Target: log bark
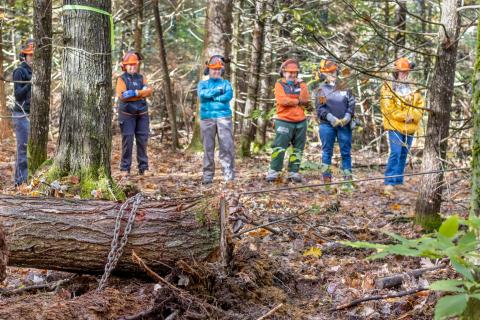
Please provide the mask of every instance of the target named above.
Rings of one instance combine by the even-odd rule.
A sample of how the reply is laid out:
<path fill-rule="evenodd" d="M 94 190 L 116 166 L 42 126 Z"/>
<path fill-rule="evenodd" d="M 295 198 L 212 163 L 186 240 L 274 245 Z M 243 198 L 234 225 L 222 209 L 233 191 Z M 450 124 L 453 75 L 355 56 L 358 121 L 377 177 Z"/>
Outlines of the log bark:
<path fill-rule="evenodd" d="M 97 274 L 103 273 L 113 236 L 116 214 L 122 203 L 97 200 L 93 201 L 47 198 L 35 198 L 0 196 L 0 226 L 3 225 L 10 266 L 27 267 L 82 273 Z M 114 272 L 128 274 L 143 273 L 137 264 L 131 260 L 132 250 L 142 257 L 146 264 L 157 272 L 163 272 L 174 266 L 176 261 L 181 259 L 187 261 L 202 261 L 216 252 L 219 246 L 220 232 L 218 220 L 218 212 L 210 210 L 213 207 L 208 198 L 186 200 L 144 201 L 140 205 L 127 244 Z M 0 272 L 2 255 L 5 251 L 2 244 L 0 232 Z M 122 222 L 122 231 L 125 226 L 126 220 Z"/>

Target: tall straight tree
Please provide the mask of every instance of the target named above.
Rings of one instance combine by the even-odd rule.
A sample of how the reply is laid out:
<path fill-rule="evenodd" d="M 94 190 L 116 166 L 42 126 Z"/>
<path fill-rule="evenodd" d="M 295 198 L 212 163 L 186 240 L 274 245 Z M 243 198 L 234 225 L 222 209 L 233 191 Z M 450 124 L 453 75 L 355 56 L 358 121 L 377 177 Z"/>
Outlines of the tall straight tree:
<path fill-rule="evenodd" d="M 430 106 L 431 112 L 428 119 L 422 166 L 422 171 L 443 170 L 448 143 L 447 138 L 449 134 L 450 115 L 454 86 L 458 37 L 460 26 L 460 20 L 457 10 L 457 0 L 443 0 L 441 22 L 444 27 L 440 27 L 439 34 L 439 42 L 433 76 L 430 88 Z M 438 225 L 440 221 L 439 213 L 441 204 L 444 185 L 444 173 L 422 175 L 416 202 L 416 222 L 429 229 Z"/>
<path fill-rule="evenodd" d="M 52 0 L 34 0 L 34 24 L 33 29 L 35 45 L 34 60 L 33 65 L 31 107 L 30 120 L 30 133 L 28 147 L 28 159 L 29 171 L 33 173 L 47 158 L 47 150 L 49 126 L 50 98 L 51 74 L 52 50 Z"/>
<path fill-rule="evenodd" d="M 136 0 L 136 4 L 138 9 L 137 17 L 135 21 L 135 44 L 134 42 L 135 47 L 135 51 L 141 53 L 142 51 L 142 43 L 143 23 L 143 14 L 144 10 L 143 9 L 144 5 L 144 1 L 142 0 Z"/>
<path fill-rule="evenodd" d="M 5 82 L 0 79 L 0 139 L 4 139 L 12 136 L 12 130 L 11 121 L 7 118 L 5 116 L 9 115 L 9 111 L 7 107 L 6 101 L 5 88 Z M 3 35 L 4 13 L 3 8 L 0 8 L 0 76 L 3 80 L 4 76 L 4 72 L 3 65 L 4 61 L 3 48 Z"/>
<path fill-rule="evenodd" d="M 238 105 L 237 101 L 239 97 L 238 79 L 239 67 L 238 69 L 239 59 L 240 39 L 241 17 L 242 8 L 243 0 L 233 0 L 233 21 L 232 48 L 231 83 L 233 90 L 233 97 L 231 101 L 232 107 L 234 132 L 237 132 L 237 122 L 238 118 L 237 113 L 238 109 Z"/>
<path fill-rule="evenodd" d="M 101 188 L 105 191 L 111 181 L 111 170 L 110 165 L 112 141 L 112 108 L 111 104 L 112 90 L 112 66 L 109 15 L 91 10 L 69 8 L 68 5 L 82 5 L 101 10 L 107 13 L 111 12 L 111 0 L 64 0 L 63 25 L 63 32 L 64 46 L 62 76 L 62 99 L 60 115 L 58 148 L 54 163 L 49 174 L 55 176 L 74 175 L 80 177 L 82 196 L 88 197 L 93 189 Z"/>
<path fill-rule="evenodd" d="M 479 20 L 477 30 L 477 45 L 475 69 L 473 79 L 473 97 L 472 101 L 473 127 L 472 160 L 471 168 L 472 166 L 472 187 L 471 206 L 470 213 L 471 215 L 480 216 L 480 18 Z"/>
<path fill-rule="evenodd" d="M 395 58 L 400 58 L 399 51 L 401 51 L 401 47 L 405 46 L 406 40 L 405 36 L 407 17 L 407 7 L 406 9 L 407 1 L 405 0 L 399 0 L 398 3 L 398 12 L 397 10 L 395 25 L 398 31 L 398 32 L 395 38 Z"/>
<path fill-rule="evenodd" d="M 176 120 L 176 114 L 175 107 L 173 101 L 172 95 L 171 84 L 166 56 L 166 52 L 164 44 L 163 33 L 159 11 L 159 7 L 158 0 L 154 0 L 154 12 L 156 29 L 158 34 L 160 60 L 162 75 L 164 86 L 165 97 L 166 103 L 172 135 L 172 148 L 174 151 L 179 147 L 178 140 L 178 136 Z"/>
<path fill-rule="evenodd" d="M 204 48 L 202 54 L 202 62 L 199 68 L 199 80 L 203 77 L 204 62 L 208 60 L 212 55 L 219 54 L 227 58 L 230 54 L 231 46 L 230 42 L 232 30 L 231 26 L 232 20 L 232 0 L 211 0 L 207 2 L 207 7 L 205 23 Z M 201 134 L 200 129 L 200 119 L 199 104 L 197 104 L 195 122 L 193 135 L 188 149 L 191 151 L 197 151 L 202 150 Z M 226 70 L 228 75 L 228 64 Z"/>
<path fill-rule="evenodd" d="M 240 152 L 242 157 L 249 157 L 251 154 L 250 146 L 255 136 L 255 128 L 254 121 L 252 118 L 253 111 L 255 110 L 257 104 L 258 94 L 263 48 L 265 17 L 264 19 L 265 7 L 265 2 L 262 0 L 257 0 L 255 6 L 255 20 L 251 50 L 248 87 L 247 92 L 247 99 L 245 105 L 243 124 L 243 130 L 241 140 L 241 148 Z"/>

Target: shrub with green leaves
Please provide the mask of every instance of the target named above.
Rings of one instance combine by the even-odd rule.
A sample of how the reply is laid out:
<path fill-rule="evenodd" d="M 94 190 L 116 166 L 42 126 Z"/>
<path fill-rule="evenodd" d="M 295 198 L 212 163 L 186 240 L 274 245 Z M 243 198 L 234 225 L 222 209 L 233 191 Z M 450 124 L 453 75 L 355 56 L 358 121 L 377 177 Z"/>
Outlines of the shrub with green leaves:
<path fill-rule="evenodd" d="M 466 221 L 455 215 L 446 219 L 435 233 L 426 235 L 416 239 L 408 239 L 392 233 L 386 233 L 397 242 L 391 245 L 344 241 L 341 243 L 356 248 L 363 248 L 374 249 L 378 251 L 367 259 L 376 259 L 383 258 L 389 255 L 396 255 L 416 257 L 425 257 L 434 259 L 443 258 L 448 258 L 454 268 L 462 279 L 435 281 L 428 287 L 433 290 L 453 293 L 443 297 L 437 302 L 435 310 L 435 320 L 444 319 L 455 316 L 460 316 L 465 319 L 474 319 L 480 312 L 477 308 L 471 308 L 467 306 L 480 303 L 480 270 L 479 266 L 480 256 L 478 250 L 480 242 L 478 238 L 480 231 L 480 218 L 471 215 Z M 471 312 L 476 312 L 476 316 L 472 317 Z"/>

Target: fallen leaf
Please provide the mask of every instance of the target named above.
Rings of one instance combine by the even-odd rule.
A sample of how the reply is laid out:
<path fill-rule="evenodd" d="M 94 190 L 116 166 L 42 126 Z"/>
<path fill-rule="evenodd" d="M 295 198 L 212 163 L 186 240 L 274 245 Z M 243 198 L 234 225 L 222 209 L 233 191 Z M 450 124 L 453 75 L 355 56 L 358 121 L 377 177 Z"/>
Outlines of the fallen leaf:
<path fill-rule="evenodd" d="M 315 247 L 311 247 L 303 253 L 303 256 L 312 256 L 318 258 L 322 256 L 322 252 L 320 248 Z"/>

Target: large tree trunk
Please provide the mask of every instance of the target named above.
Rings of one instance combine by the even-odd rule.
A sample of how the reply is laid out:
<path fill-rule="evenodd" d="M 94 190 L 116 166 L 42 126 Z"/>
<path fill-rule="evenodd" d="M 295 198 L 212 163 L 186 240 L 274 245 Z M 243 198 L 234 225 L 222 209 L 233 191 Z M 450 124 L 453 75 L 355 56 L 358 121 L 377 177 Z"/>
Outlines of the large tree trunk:
<path fill-rule="evenodd" d="M 103 273 L 113 236 L 116 215 L 121 204 L 104 201 L 93 201 L 58 199 L 27 198 L 6 196 L 0 196 L 0 225 L 4 228 L 10 266 L 27 267 L 85 273 Z M 212 206 L 207 199 L 193 199 L 187 200 L 143 201 L 138 208 L 136 217 L 123 254 L 116 267 L 115 272 L 133 274 L 142 272 L 131 258 L 132 249 L 154 270 L 165 271 L 168 266 L 173 267 L 178 260 L 195 261 L 205 260 L 219 247 L 220 231 L 217 219 L 219 213 L 210 211 Z M 0 232 L 0 263 L 2 260 L 2 236 Z M 122 231 L 125 227 L 126 220 L 122 219 Z"/>
<path fill-rule="evenodd" d="M 135 21 L 135 47 L 135 51 L 141 53 L 142 51 L 142 36 L 143 26 L 142 28 L 143 20 L 143 7 L 144 5 L 143 0 L 137 0 L 136 3 L 138 10 L 137 17 Z"/>
<path fill-rule="evenodd" d="M 231 36 L 232 8 L 232 0 L 211 0 L 207 2 L 207 9 L 205 23 L 205 28 L 204 45 L 201 64 L 199 70 L 199 80 L 203 77 L 204 62 L 208 60 L 212 55 L 219 54 L 228 57 L 230 53 L 231 46 L 230 42 Z M 192 139 L 188 148 L 191 151 L 198 151 L 202 150 L 202 146 L 200 128 L 200 115 L 199 104 L 198 102 L 196 110 L 194 129 Z M 227 64 L 226 68 L 226 72 L 228 75 L 229 67 Z"/>
<path fill-rule="evenodd" d="M 442 170 L 448 144 L 447 139 L 449 134 L 450 112 L 454 86 L 457 48 L 458 44 L 457 38 L 459 32 L 460 20 L 456 10 L 457 6 L 457 0 L 444 0 L 442 4 L 442 12 L 441 23 L 445 26 L 445 30 L 440 26 L 439 44 L 433 77 L 431 82 L 430 93 L 430 107 L 432 111 L 428 119 L 422 166 L 422 171 Z M 441 219 L 439 215 L 444 185 L 444 173 L 422 175 L 419 187 L 419 191 L 416 203 L 416 222 L 428 229 L 438 226 Z"/>
<path fill-rule="evenodd" d="M 9 118 L 5 118 L 2 116 L 9 116 L 10 113 L 7 107 L 6 101 L 5 88 L 5 82 L 2 80 L 0 80 L 0 139 L 2 140 L 8 137 L 12 137 L 12 129 L 11 122 Z M 0 76 L 3 80 L 4 76 L 3 63 L 4 62 L 3 47 L 3 28 L 0 28 Z M 0 8 L 0 15 L 4 14 L 3 8 Z"/>
<path fill-rule="evenodd" d="M 30 134 L 28 146 L 28 159 L 29 171 L 33 173 L 47 158 L 47 150 L 49 126 L 50 98 L 51 72 L 52 48 L 52 0 L 36 0 L 34 3 L 34 38 L 36 50 L 35 50 L 32 81 L 31 113 L 30 114 Z"/>
<path fill-rule="evenodd" d="M 472 161 L 471 165 L 472 169 L 472 190 L 470 214 L 476 216 L 480 216 L 480 19 L 479 21 L 477 31 L 477 47 L 475 69 L 473 79 L 473 95 L 472 106 L 473 122 L 472 155 Z"/>
<path fill-rule="evenodd" d="M 261 62 L 263 49 L 264 29 L 264 22 L 265 2 L 262 0 L 257 0 L 255 8 L 255 21 L 251 51 L 249 74 L 250 79 L 248 83 L 247 96 L 245 107 L 243 123 L 243 131 L 241 141 L 241 148 L 240 152 L 242 157 L 249 157 L 251 153 L 250 147 L 255 135 L 255 129 L 254 122 L 252 118 L 252 114 L 256 107 L 258 95 Z"/>
<path fill-rule="evenodd" d="M 111 180 L 111 170 L 110 166 L 112 135 L 112 108 L 111 101 L 112 93 L 111 50 L 109 16 L 100 13 L 86 10 L 64 10 L 63 22 L 64 36 L 64 47 L 62 77 L 62 101 L 60 115 L 58 149 L 54 164 L 49 174 L 54 178 L 65 175 L 75 175 L 80 177 L 82 186 L 82 196 L 90 196 L 91 191 L 103 185 L 104 191 Z M 94 7 L 109 12 L 111 11 L 111 0 L 64 0 L 64 5 L 79 4 Z"/>
<path fill-rule="evenodd" d="M 179 146 L 176 118 L 176 112 L 174 104 L 172 95 L 171 84 L 166 56 L 166 52 L 163 37 L 163 33 L 159 11 L 159 7 L 158 0 L 155 0 L 154 5 L 154 12 L 156 29 L 158 34 L 159 45 L 159 49 L 160 61 L 164 86 L 165 97 L 171 130 L 172 140 L 172 148 L 174 152 Z"/>

